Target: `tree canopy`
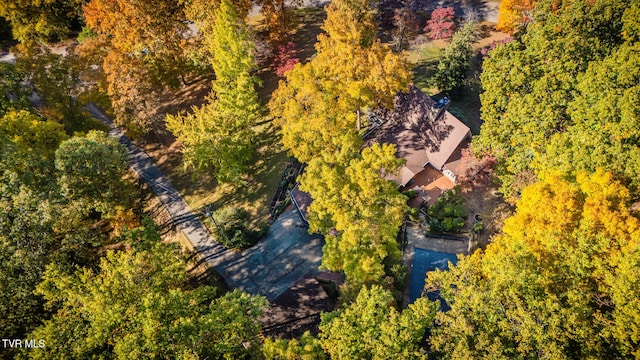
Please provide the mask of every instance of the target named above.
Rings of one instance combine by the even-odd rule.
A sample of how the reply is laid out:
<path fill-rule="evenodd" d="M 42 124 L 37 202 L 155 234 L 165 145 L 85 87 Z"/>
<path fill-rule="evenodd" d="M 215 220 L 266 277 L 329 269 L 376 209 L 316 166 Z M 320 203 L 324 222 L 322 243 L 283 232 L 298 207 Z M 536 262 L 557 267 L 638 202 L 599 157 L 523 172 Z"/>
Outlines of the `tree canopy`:
<path fill-rule="evenodd" d="M 13 64 L 5 62 L 0 62 L 0 116 L 4 116 L 4 114 L 10 110 L 17 110 L 29 107 L 28 96 L 28 90 L 22 85 L 25 75 Z"/>
<path fill-rule="evenodd" d="M 307 331 L 300 339 L 282 340 L 266 339 L 263 350 L 266 359 L 284 359 L 288 360 L 301 359 L 409 359 L 428 359 L 423 347 L 423 338 L 427 330 L 432 326 L 438 304 L 422 297 L 402 311 L 396 310 L 394 297 L 391 292 L 379 286 L 362 287 L 354 301 L 332 312 L 322 314 L 319 335 L 313 338 Z"/>
<path fill-rule="evenodd" d="M 355 302 L 335 312 L 323 314 L 320 328 L 321 332 L 319 336 L 322 346 L 331 359 L 388 359 L 392 358 L 413 359 L 426 359 L 421 344 L 426 329 L 432 324 L 437 304 L 425 298 L 421 298 L 400 313 L 393 305 L 394 299 L 391 293 L 377 286 L 369 288 L 363 288 L 358 295 Z"/>
<path fill-rule="evenodd" d="M 6 19 L 11 25 L 14 38 L 23 43 L 36 40 L 42 40 L 46 41 L 51 40 L 65 39 L 70 32 L 72 27 L 78 24 L 81 12 L 80 7 L 81 1 L 75 0 L 48 0 L 44 1 L 36 0 L 14 0 L 0 2 L 0 16 Z"/>
<path fill-rule="evenodd" d="M 624 14 L 634 9 L 625 1 L 592 1 L 580 0 L 560 4 L 550 1 L 541 1 L 537 4 L 533 19 L 520 39 L 496 47 L 484 62 L 481 78 L 484 91 L 481 95 L 483 124 L 480 135 L 474 141 L 474 149 L 478 152 L 495 154 L 499 160 L 496 171 L 502 183 L 502 190 L 507 195 L 516 195 L 525 186 L 534 181 L 536 173 L 530 163 L 540 155 L 546 153 L 548 139 L 556 137 L 564 137 L 564 133 L 583 129 L 581 139 L 602 138 L 598 129 L 577 125 L 588 121 L 579 117 L 590 116 L 588 122 L 604 124 L 626 104 L 618 99 L 614 102 L 618 107 L 611 106 L 609 113 L 579 110 L 585 106 L 589 106 L 589 101 L 575 98 L 582 92 L 586 99 L 601 96 L 600 91 L 608 92 L 604 87 L 589 88 L 587 84 L 596 85 L 608 84 L 607 77 L 616 75 L 596 70 L 596 64 L 635 56 L 633 51 L 615 49 L 630 46 L 634 43 L 623 38 L 623 28 L 637 22 L 637 18 L 632 19 Z M 576 143 L 569 146 L 584 154 L 589 154 Z M 623 92 L 622 88 L 608 94 L 609 100 Z M 624 88 L 628 82 L 614 80 L 614 86 Z M 614 150 L 615 146 L 603 151 L 596 151 L 594 156 L 601 157 L 602 153 Z M 612 171 L 624 173 L 625 169 L 608 167 Z M 594 159 L 594 163 L 601 164 L 607 160 Z M 568 161 L 566 167 L 574 167 Z"/>
<path fill-rule="evenodd" d="M 459 88 L 464 84 L 467 72 L 471 64 L 471 59 L 473 54 L 471 45 L 475 37 L 475 24 L 472 22 L 468 22 L 454 34 L 449 45 L 446 47 L 442 58 L 438 64 L 436 72 L 434 76 L 433 81 L 439 89 L 447 91 Z"/>
<path fill-rule="evenodd" d="M 550 173 L 523 191 L 514 216 L 506 221 L 501 234 L 485 250 L 464 258 L 448 271 L 432 273 L 427 281 L 438 289 L 451 306 L 451 311 L 439 313 L 431 344 L 443 357 L 455 359 L 513 358 L 545 357 L 550 358 L 626 358 L 638 356 L 640 349 L 638 334 L 640 330 L 638 293 L 640 284 L 636 271 L 640 265 L 640 221 L 629 211 L 630 193 L 612 174 L 599 170 L 591 174 L 579 172 L 574 180 Z"/>
<path fill-rule="evenodd" d="M 387 144 L 363 149 L 361 153 L 347 155 L 347 165 L 342 165 L 343 161 L 328 162 L 320 157 L 310 162 L 300 180 L 302 190 L 308 192 L 314 200 L 308 209 L 309 215 L 310 231 L 326 234 L 322 265 L 332 271 L 344 271 L 349 282 L 357 289 L 364 284 L 380 283 L 385 275 L 385 261 L 390 262 L 398 261 L 400 253 L 396 238 L 406 209 L 406 197 L 397 191 L 396 184 L 380 175 L 396 173 L 403 162 L 395 157 L 395 147 Z"/>
<path fill-rule="evenodd" d="M 61 143 L 55 154 L 55 167 L 59 174 L 58 180 L 62 193 L 71 201 L 79 201 L 83 203 L 87 211 L 94 209 L 105 212 L 112 210 L 112 205 L 126 203 L 128 186 L 122 179 L 128 169 L 128 152 L 124 146 L 118 143 L 116 139 L 108 137 L 104 132 L 92 131 L 85 137 L 74 137 Z"/>
<path fill-rule="evenodd" d="M 18 70 L 30 84 L 30 88 L 37 93 L 39 100 L 39 113 L 47 119 L 63 124 L 67 134 L 71 135 L 77 132 L 84 132 L 94 129 L 102 128 L 87 112 L 75 98 L 81 91 L 84 85 L 81 80 L 80 73 L 81 61 L 71 48 L 65 56 L 54 54 L 44 45 L 33 43 L 21 44 L 13 48 L 16 58 L 16 66 Z"/>
<path fill-rule="evenodd" d="M 83 268 L 70 273 L 55 265 L 48 266 L 43 281 L 36 290 L 45 300 L 48 308 L 55 310 L 54 316 L 30 334 L 33 338 L 44 339 L 47 346 L 41 351 L 29 351 L 26 355 L 31 358 L 57 358 L 84 359 L 93 357 L 122 359 L 139 358 L 179 358 L 196 359 L 206 357 L 229 359 L 245 358 L 258 349 L 260 327 L 256 320 L 265 304 L 263 299 L 234 291 L 216 299 L 214 287 L 202 286 L 191 290 L 187 288 L 187 274 L 184 268 L 184 260 L 173 247 L 160 243 L 156 241 L 147 249 L 133 249 L 115 252 L 111 251 L 100 261 L 99 270 Z M 250 344 L 247 349 L 243 343 Z"/>
<path fill-rule="evenodd" d="M 155 0 L 148 2 L 143 2 L 128 0 L 92 0 L 82 6 L 87 26 L 95 32 L 100 41 L 92 41 L 82 45 L 98 47 L 102 53 L 102 68 L 106 76 L 107 87 L 118 125 L 125 125 L 131 130 L 136 130 L 138 134 L 151 130 L 153 126 L 157 126 L 155 115 L 155 95 L 165 86 L 175 86 L 179 84 L 180 75 L 184 75 L 185 67 L 190 63 L 186 61 L 183 45 L 188 30 L 183 8 L 178 0 Z"/>
<path fill-rule="evenodd" d="M 395 94 L 407 88 L 411 77 L 408 66 L 402 55 L 393 54 L 391 50 L 375 39 L 375 24 L 369 2 L 333 1 L 327 8 L 327 18 L 323 27 L 327 34 L 318 35 L 317 54 L 309 63 L 296 65 L 280 83 L 269 105 L 272 114 L 282 127 L 283 143 L 299 161 L 307 162 L 324 152 L 331 153 L 344 148 L 358 148 L 362 145 L 358 132 L 358 120 L 360 111 L 382 104 L 391 108 Z M 361 117 L 361 127 L 367 121 Z"/>
<path fill-rule="evenodd" d="M 0 258 L 0 309 L 8 315 L 0 318 L 0 332 L 11 338 L 23 338 L 50 314 L 43 307 L 42 298 L 32 292 L 41 280 L 47 264 L 87 265 L 95 260 L 97 248 L 108 241 L 88 213 L 91 208 L 79 205 L 64 196 L 58 184 L 59 177 L 54 165 L 57 149 L 63 144 L 72 144 L 76 142 L 68 139 L 61 125 L 41 118 L 26 111 L 8 112 L 0 121 Z M 90 186 L 98 186 L 103 194 L 116 193 L 121 190 L 107 187 L 121 184 L 113 179 L 121 171 L 115 171 L 81 184 L 85 190 Z M 112 197 L 108 203 L 114 208 L 125 205 Z M 74 167 L 86 167 L 86 163 L 75 158 Z M 84 147 L 84 154 L 91 157 Z"/>
<path fill-rule="evenodd" d="M 568 113 L 573 123 L 565 132 L 553 134 L 543 152 L 531 165 L 538 171 L 544 171 L 548 168 L 563 170 L 584 170 L 593 171 L 598 167 L 624 175 L 631 183 L 634 188 L 640 186 L 640 113 L 640 85 L 640 43 L 629 43 L 621 46 L 604 59 L 590 63 L 587 71 L 579 76 L 574 100 L 569 106 Z"/>
<path fill-rule="evenodd" d="M 53 160 L 54 154 L 60 143 L 68 138 L 62 125 L 53 121 L 43 120 L 37 115 L 26 110 L 12 111 L 5 114 L 0 120 L 0 131 L 12 141 L 17 147 L 19 152 L 24 153 L 30 152 L 32 154 L 47 160 Z"/>
<path fill-rule="evenodd" d="M 395 147 L 378 145 L 362 150 L 361 127 L 368 125 L 362 111 L 378 106 L 392 107 L 395 94 L 408 88 L 411 76 L 403 55 L 395 54 L 374 37 L 376 25 L 370 3 L 361 0 L 355 1 L 332 1 L 327 8 L 327 18 L 322 28 L 327 32 L 318 36 L 317 55 L 306 64 L 297 64 L 280 83 L 269 104 L 271 113 L 282 128 L 283 143 L 298 160 L 309 164 L 300 180 L 300 188 L 311 195 L 313 202 L 309 209 L 310 231 L 326 234 L 326 244 L 323 250 L 323 266 L 333 271 L 344 271 L 352 289 L 356 291 L 364 284 L 380 283 L 400 257 L 396 236 L 406 208 L 406 198 L 397 192 L 395 184 L 381 177 L 386 173 L 395 173 L 401 164 L 395 157 Z"/>
<path fill-rule="evenodd" d="M 533 10 L 536 2 L 535 0 L 504 0 L 500 2 L 498 14 L 498 22 L 495 28 L 501 31 L 509 33 L 513 33 L 520 29 L 521 27 L 526 25 L 531 19 Z"/>
<path fill-rule="evenodd" d="M 254 46 L 243 19 L 239 17 L 229 0 L 222 0 L 219 6 L 214 12 L 215 19 L 214 24 L 215 32 L 211 40 L 213 56 L 211 60 L 216 76 L 208 103 L 198 108 L 194 108 L 192 114 L 173 116 L 167 116 L 167 127 L 183 144 L 185 163 L 198 170 L 211 169 L 220 181 L 233 181 L 246 171 L 247 162 L 251 159 L 255 147 L 253 139 L 255 134 L 252 128 L 260 118 L 262 109 L 255 89 L 259 82 L 253 73 L 256 67 L 253 54 Z"/>

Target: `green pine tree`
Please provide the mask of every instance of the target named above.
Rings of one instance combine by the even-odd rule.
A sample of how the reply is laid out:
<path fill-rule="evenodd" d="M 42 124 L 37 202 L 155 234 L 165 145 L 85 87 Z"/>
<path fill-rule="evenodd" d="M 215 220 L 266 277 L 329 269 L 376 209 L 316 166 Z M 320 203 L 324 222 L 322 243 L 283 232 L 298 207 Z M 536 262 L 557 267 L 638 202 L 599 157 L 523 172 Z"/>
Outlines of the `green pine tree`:
<path fill-rule="evenodd" d="M 470 66 L 472 54 L 472 48 L 471 44 L 474 39 L 475 33 L 475 23 L 469 22 L 458 31 L 454 35 L 450 43 L 445 50 L 442 59 L 438 64 L 436 73 L 433 80 L 436 86 L 442 90 L 452 90 L 461 87 L 465 79 L 465 75 Z"/>

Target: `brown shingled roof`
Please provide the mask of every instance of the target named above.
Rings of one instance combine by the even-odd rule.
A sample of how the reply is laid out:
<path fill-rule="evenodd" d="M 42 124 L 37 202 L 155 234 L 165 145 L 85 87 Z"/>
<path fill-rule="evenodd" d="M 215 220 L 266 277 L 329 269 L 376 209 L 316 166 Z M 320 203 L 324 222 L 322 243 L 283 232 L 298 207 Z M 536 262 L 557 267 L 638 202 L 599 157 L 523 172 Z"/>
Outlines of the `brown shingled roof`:
<path fill-rule="evenodd" d="M 392 176 L 386 177 L 397 182 L 401 185 L 406 185 L 417 173 L 421 172 L 428 163 L 440 171 L 461 142 L 470 135 L 470 129 L 453 115 L 445 110 L 434 120 L 430 119 L 430 114 L 434 113 L 433 106 L 436 102 L 415 86 L 411 86 L 409 93 L 396 95 L 394 110 L 390 111 L 382 109 L 375 111 L 375 115 L 384 122 L 366 142 L 365 146 L 370 146 L 376 143 L 388 143 L 396 145 L 396 157 L 406 159 L 406 164 L 401 170 L 398 177 Z"/>
<path fill-rule="evenodd" d="M 291 190 L 290 195 L 293 202 L 305 223 L 308 223 L 307 216 L 307 212 L 308 208 L 312 202 L 312 198 L 311 198 L 310 194 L 300 190 L 298 186 L 300 184 L 296 184 L 294 188 Z"/>

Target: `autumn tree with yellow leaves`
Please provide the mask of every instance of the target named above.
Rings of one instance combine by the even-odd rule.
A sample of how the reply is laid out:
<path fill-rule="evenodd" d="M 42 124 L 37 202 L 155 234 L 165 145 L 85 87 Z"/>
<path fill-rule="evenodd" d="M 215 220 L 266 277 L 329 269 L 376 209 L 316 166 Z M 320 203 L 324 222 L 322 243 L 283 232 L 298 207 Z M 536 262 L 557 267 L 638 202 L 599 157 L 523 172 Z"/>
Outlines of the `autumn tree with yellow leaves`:
<path fill-rule="evenodd" d="M 406 205 L 406 198 L 398 192 L 394 183 L 381 177 L 381 173 L 395 173 L 402 163 L 395 158 L 395 148 L 390 145 L 372 147 L 361 151 L 362 143 L 360 130 L 366 126 L 364 110 L 381 105 L 391 108 L 395 94 L 408 88 L 411 74 L 403 55 L 394 54 L 375 37 L 376 26 L 369 2 L 336 0 L 327 7 L 327 18 L 322 28 L 327 32 L 318 36 L 317 55 L 306 64 L 298 64 L 288 73 L 275 92 L 269 105 L 272 114 L 282 128 L 283 142 L 295 157 L 309 165 L 300 181 L 302 190 L 309 192 L 314 201 L 309 209 L 310 230 L 325 234 L 327 242 L 323 250 L 323 266 L 333 271 L 344 271 L 352 288 L 358 290 L 362 285 L 380 283 L 393 263 L 398 261 L 400 253 L 396 239 Z"/>
<path fill-rule="evenodd" d="M 327 34 L 318 35 L 317 56 L 308 63 L 297 65 L 280 84 L 269 105 L 271 112 L 282 129 L 284 145 L 301 161 L 307 162 L 324 151 L 330 153 L 344 147 L 360 148 L 358 121 L 361 129 L 367 124 L 361 111 L 382 104 L 391 108 L 394 94 L 407 89 L 411 76 L 408 65 L 403 56 L 392 53 L 390 49 L 375 38 L 375 22 L 368 2 L 360 0 L 356 2 L 334 1 L 327 8 L 327 18 L 323 27 Z"/>
<path fill-rule="evenodd" d="M 498 13 L 498 22 L 495 28 L 501 31 L 513 34 L 519 29 L 519 27 L 528 23 L 532 17 L 531 13 L 535 5 L 536 1 L 534 0 L 502 0 L 499 6 Z"/>
<path fill-rule="evenodd" d="M 524 189 L 514 216 L 506 221 L 502 233 L 485 250 L 464 258 L 449 271 L 433 273 L 428 280 L 432 287 L 438 287 L 451 306 L 451 311 L 439 313 L 437 319 L 440 326 L 436 327 L 431 342 L 446 359 L 526 358 L 533 355 L 539 358 L 627 358 L 640 356 L 640 301 L 637 295 L 640 290 L 640 280 L 636 274 L 640 264 L 640 220 L 629 209 L 631 198 L 629 190 L 609 173 L 599 170 L 594 173 L 579 173 L 573 179 L 554 174 L 545 175 L 542 180 Z"/>
<path fill-rule="evenodd" d="M 396 239 L 399 228 L 402 224 L 407 198 L 397 191 L 397 184 L 383 178 L 381 174 L 396 173 L 403 161 L 395 157 L 395 146 L 377 144 L 362 151 L 346 149 L 337 156 L 344 158 L 334 161 L 324 158 L 316 158 L 310 161 L 306 171 L 301 178 L 301 189 L 308 192 L 314 200 L 309 209 L 310 231 L 325 234 L 326 244 L 323 249 L 322 265 L 332 271 L 344 271 L 352 287 L 358 289 L 361 285 L 378 283 L 385 277 L 385 262 L 392 263 L 399 260 L 401 255 Z"/>

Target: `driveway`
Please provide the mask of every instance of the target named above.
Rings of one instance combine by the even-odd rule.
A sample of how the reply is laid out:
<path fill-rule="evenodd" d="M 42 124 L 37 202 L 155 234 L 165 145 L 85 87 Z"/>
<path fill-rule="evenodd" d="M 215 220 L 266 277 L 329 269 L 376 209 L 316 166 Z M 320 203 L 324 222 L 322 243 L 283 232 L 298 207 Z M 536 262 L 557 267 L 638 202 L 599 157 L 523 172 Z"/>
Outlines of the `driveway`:
<path fill-rule="evenodd" d="M 222 276 L 242 290 L 263 295 L 272 300 L 289 288 L 298 280 L 306 276 L 313 276 L 319 273 L 324 241 L 323 237 L 319 235 L 309 235 L 306 227 L 300 215 L 294 207 L 290 207 L 276 219 L 260 242 L 253 247 L 238 253 L 234 259 L 223 263 Z"/>
<path fill-rule="evenodd" d="M 456 9 L 456 16 L 461 17 L 470 14 L 475 15 L 476 21 L 480 22 L 484 21 L 488 22 L 497 23 L 498 8 L 500 1 L 480 0 L 440 0 L 431 2 L 432 9 L 452 6 Z"/>
<path fill-rule="evenodd" d="M 271 301 L 305 275 L 314 275 L 318 273 L 322 254 L 323 238 L 318 235 L 309 235 L 301 217 L 293 206 L 278 217 L 258 244 L 251 248 L 240 252 L 231 251 L 217 242 L 192 211 L 189 206 L 156 164 L 143 150 L 130 141 L 121 129 L 117 128 L 101 110 L 92 103 L 86 107 L 92 115 L 110 128 L 109 135 L 115 138 L 129 150 L 129 165 L 136 174 L 149 185 L 155 196 L 162 202 L 176 227 L 188 241 L 200 260 L 216 271 L 226 282 L 229 287 L 239 289 L 252 294 L 264 295 Z"/>

